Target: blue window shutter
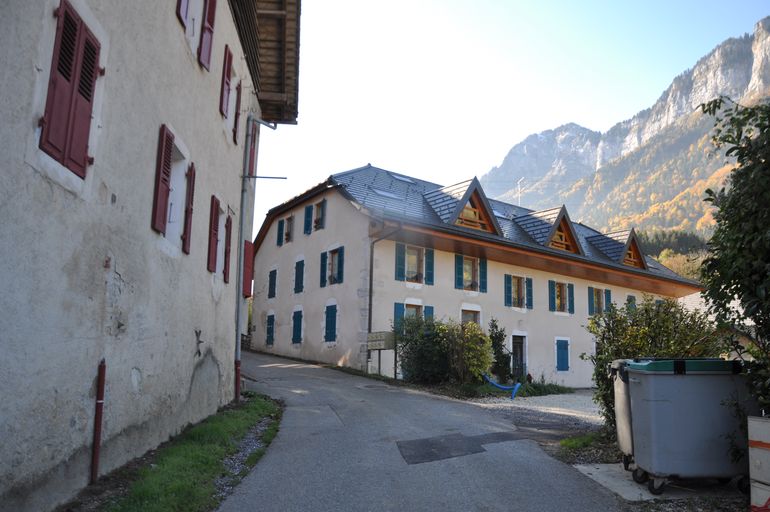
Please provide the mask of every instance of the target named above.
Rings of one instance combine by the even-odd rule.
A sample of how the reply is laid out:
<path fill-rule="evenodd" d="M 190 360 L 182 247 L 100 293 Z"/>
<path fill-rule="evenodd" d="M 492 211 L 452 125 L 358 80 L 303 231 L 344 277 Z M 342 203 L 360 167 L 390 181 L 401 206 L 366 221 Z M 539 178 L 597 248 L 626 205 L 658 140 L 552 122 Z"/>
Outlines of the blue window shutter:
<path fill-rule="evenodd" d="M 338 266 L 337 270 L 336 283 L 339 284 L 343 283 L 344 269 L 344 247 L 339 247 L 338 252 Z"/>
<path fill-rule="evenodd" d="M 635 310 L 636 308 L 636 297 L 632 295 L 628 295 L 627 298 L 627 305 L 630 310 Z"/>
<path fill-rule="evenodd" d="M 302 338 L 301 329 L 302 325 L 302 311 L 295 311 L 293 314 L 292 337 L 292 342 L 297 343 L 301 342 Z"/>
<path fill-rule="evenodd" d="M 512 307 L 512 276 L 505 273 L 504 278 L 504 307 Z"/>
<path fill-rule="evenodd" d="M 313 209 L 313 205 L 306 205 L 304 211 L 304 223 L 303 230 L 304 234 L 308 234 L 308 235 L 312 233 L 312 225 Z"/>
<path fill-rule="evenodd" d="M 331 305 L 326 307 L 325 324 L 325 341 L 329 342 L 336 341 L 336 325 L 337 305 Z"/>
<path fill-rule="evenodd" d="M 463 282 L 463 256 L 459 254 L 455 254 L 455 289 L 464 289 Z"/>
<path fill-rule="evenodd" d="M 304 286 L 304 261 L 299 261 L 295 263 L 295 280 L 294 293 L 302 293 Z"/>
<path fill-rule="evenodd" d="M 533 282 L 532 278 L 526 278 L 525 282 L 526 284 L 526 308 L 531 310 L 533 307 Z"/>
<path fill-rule="evenodd" d="M 556 286 L 555 281 L 549 279 L 548 283 L 549 291 L 549 311 L 556 311 Z"/>
<path fill-rule="evenodd" d="M 322 229 L 325 227 L 326 211 L 326 199 L 323 199 L 320 204 L 320 216 L 318 221 L 317 219 L 317 224 L 316 229 Z"/>
<path fill-rule="evenodd" d="M 595 310 L 594 295 L 594 288 L 592 287 L 588 287 L 588 315 L 590 316 L 594 315 Z"/>
<path fill-rule="evenodd" d="M 569 363 L 568 340 L 557 340 L 556 344 L 557 356 L 557 371 L 569 371 Z"/>
<path fill-rule="evenodd" d="M 479 287 L 482 294 L 487 292 L 487 259 L 480 259 L 479 264 L 480 283 Z"/>
<path fill-rule="evenodd" d="M 272 270 L 269 272 L 268 293 L 268 298 L 274 298 L 276 294 L 276 290 L 277 270 Z"/>
<path fill-rule="evenodd" d="M 425 249 L 425 274 L 424 283 L 427 285 L 434 285 L 434 249 Z"/>
<path fill-rule="evenodd" d="M 570 284 L 567 285 L 568 293 L 568 311 L 570 314 L 574 314 L 574 285 L 570 283 Z"/>
<path fill-rule="evenodd" d="M 274 341 L 274 329 L 275 327 L 274 322 L 275 320 L 274 315 L 268 315 L 267 317 L 266 340 L 266 344 L 272 345 Z"/>
<path fill-rule="evenodd" d="M 604 294 L 605 292 L 605 304 L 604 306 L 605 310 L 607 309 L 612 302 L 612 298 L 611 291 L 610 289 L 605 289 Z"/>
<path fill-rule="evenodd" d="M 284 220 L 282 219 L 278 221 L 277 236 L 277 243 L 278 247 L 283 245 L 284 237 Z"/>
<path fill-rule="evenodd" d="M 434 317 L 434 307 L 432 306 L 424 306 L 424 319 L 426 320 L 435 318 Z"/>
<path fill-rule="evenodd" d="M 394 317 L 393 321 L 394 327 L 397 331 L 400 330 L 400 326 L 403 320 L 404 316 L 405 307 L 403 303 L 394 303 Z"/>
<path fill-rule="evenodd" d="M 399 281 L 405 281 L 405 272 L 406 260 L 405 245 L 401 243 L 395 243 L 395 279 Z"/>
<path fill-rule="evenodd" d="M 322 288 L 326 286 L 327 282 L 327 278 L 326 271 L 327 273 L 328 253 L 323 251 L 320 256 L 320 287 Z"/>

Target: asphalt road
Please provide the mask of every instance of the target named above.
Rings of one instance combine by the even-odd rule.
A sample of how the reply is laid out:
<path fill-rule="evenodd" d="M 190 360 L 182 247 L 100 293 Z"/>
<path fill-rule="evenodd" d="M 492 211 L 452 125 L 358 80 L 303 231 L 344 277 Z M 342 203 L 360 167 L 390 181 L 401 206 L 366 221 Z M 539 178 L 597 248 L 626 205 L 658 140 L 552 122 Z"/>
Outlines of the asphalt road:
<path fill-rule="evenodd" d="M 623 503 L 610 492 L 568 466 L 546 455 L 524 430 L 519 430 L 504 416 L 475 405 L 386 384 L 311 365 L 263 355 L 244 353 L 241 371 L 254 380 L 249 388 L 285 401 L 286 407 L 279 433 L 257 466 L 222 504 L 220 511 L 433 511 L 600 511 L 623 510 Z"/>

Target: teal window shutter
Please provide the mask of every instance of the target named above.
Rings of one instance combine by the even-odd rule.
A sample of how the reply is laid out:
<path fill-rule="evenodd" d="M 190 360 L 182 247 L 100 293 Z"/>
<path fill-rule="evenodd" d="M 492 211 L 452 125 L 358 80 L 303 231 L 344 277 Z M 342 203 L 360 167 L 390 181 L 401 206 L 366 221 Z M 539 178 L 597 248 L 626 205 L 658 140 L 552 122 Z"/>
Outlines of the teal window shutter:
<path fill-rule="evenodd" d="M 405 281 L 405 272 L 406 260 L 405 245 L 401 243 L 395 243 L 395 279 L 399 281 Z"/>
<path fill-rule="evenodd" d="M 549 298 L 549 311 L 556 311 L 556 283 L 552 280 L 548 280 Z"/>
<path fill-rule="evenodd" d="M 397 331 L 401 331 L 401 325 L 404 317 L 405 307 L 403 303 L 394 303 L 394 317 L 393 321 L 394 325 L 394 329 Z"/>
<path fill-rule="evenodd" d="M 278 221 L 277 234 L 277 243 L 278 247 L 283 245 L 284 237 L 284 220 L 282 219 Z"/>
<path fill-rule="evenodd" d="M 292 343 L 300 343 L 302 340 L 302 311 L 295 311 L 293 314 L 292 337 Z"/>
<path fill-rule="evenodd" d="M 525 282 L 526 284 L 526 308 L 531 310 L 533 307 L 533 282 L 532 278 L 526 278 Z"/>
<path fill-rule="evenodd" d="M 567 284 L 568 294 L 568 310 L 569 314 L 574 314 L 574 285 L 570 283 L 571 284 Z"/>
<path fill-rule="evenodd" d="M 609 307 L 612 302 L 612 298 L 611 291 L 610 289 L 605 289 L 604 293 L 605 295 L 605 302 L 604 306 L 605 310 Z"/>
<path fill-rule="evenodd" d="M 556 359 L 557 363 L 556 367 L 557 371 L 569 371 L 569 350 L 568 348 L 569 344 L 568 340 L 560 339 L 556 341 L 556 352 L 557 350 Z"/>
<path fill-rule="evenodd" d="M 459 254 L 455 254 L 455 289 L 464 289 L 463 282 L 463 256 Z"/>
<path fill-rule="evenodd" d="M 512 276 L 505 273 L 504 278 L 504 307 L 512 307 Z"/>
<path fill-rule="evenodd" d="M 636 309 L 636 297 L 632 295 L 628 295 L 627 298 L 627 307 L 632 311 Z"/>
<path fill-rule="evenodd" d="M 266 345 L 272 345 L 274 341 L 274 336 L 275 320 L 274 315 L 267 315 L 266 338 Z"/>
<path fill-rule="evenodd" d="M 302 293 L 304 286 L 304 260 L 295 263 L 295 280 L 294 293 Z"/>
<path fill-rule="evenodd" d="M 313 205 L 306 205 L 304 211 L 304 219 L 303 232 L 308 235 L 312 233 L 312 225 L 313 209 Z"/>
<path fill-rule="evenodd" d="M 327 252 L 322 252 L 320 256 L 320 288 L 326 287 L 327 282 L 327 278 L 326 271 L 327 273 L 328 254 Z"/>
<path fill-rule="evenodd" d="M 434 317 L 434 307 L 432 306 L 424 306 L 424 319 L 426 320 L 435 318 Z"/>
<path fill-rule="evenodd" d="M 328 342 L 336 341 L 336 325 L 337 305 L 331 305 L 326 307 L 325 322 L 325 341 Z"/>
<path fill-rule="evenodd" d="M 588 287 L 588 315 L 590 316 L 594 315 L 595 310 L 594 293 L 594 288 L 592 287 Z"/>
<path fill-rule="evenodd" d="M 482 294 L 487 292 L 487 259 L 479 259 L 479 265 L 480 283 L 479 287 Z"/>
<path fill-rule="evenodd" d="M 338 264 L 336 280 L 336 284 L 340 284 L 343 283 L 344 269 L 344 247 L 338 247 Z"/>
<path fill-rule="evenodd" d="M 272 270 L 269 272 L 268 289 L 268 298 L 274 298 L 276 295 L 277 270 Z"/>
<path fill-rule="evenodd" d="M 424 283 L 427 285 L 434 285 L 434 249 L 425 249 L 425 274 Z"/>

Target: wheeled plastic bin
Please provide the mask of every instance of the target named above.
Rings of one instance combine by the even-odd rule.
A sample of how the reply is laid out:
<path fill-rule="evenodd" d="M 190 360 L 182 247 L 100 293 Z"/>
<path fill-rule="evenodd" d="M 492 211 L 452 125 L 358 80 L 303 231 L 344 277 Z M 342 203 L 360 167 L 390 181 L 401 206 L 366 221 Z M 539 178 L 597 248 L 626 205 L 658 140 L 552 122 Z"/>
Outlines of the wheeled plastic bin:
<path fill-rule="evenodd" d="M 628 471 L 630 465 L 633 460 L 633 438 L 630 399 L 628 383 L 627 363 L 632 361 L 624 359 L 617 359 L 612 362 L 610 368 L 610 373 L 613 379 L 616 431 L 616 435 L 619 448 L 623 455 L 622 459 L 624 469 Z"/>
<path fill-rule="evenodd" d="M 751 412 L 752 408 L 745 377 L 738 374 L 742 368 L 739 362 L 714 359 L 680 359 L 670 360 L 629 361 L 627 366 L 633 437 L 633 453 L 637 468 L 633 476 L 636 481 L 638 472 L 650 477 L 648 488 L 654 494 L 660 494 L 667 478 L 706 478 L 729 479 L 737 475 L 748 475 L 748 459 L 745 455 L 736 462 L 732 456 L 735 448 L 746 450 L 746 436 L 740 432 L 740 420 L 736 413 L 736 404 L 740 404 Z"/>

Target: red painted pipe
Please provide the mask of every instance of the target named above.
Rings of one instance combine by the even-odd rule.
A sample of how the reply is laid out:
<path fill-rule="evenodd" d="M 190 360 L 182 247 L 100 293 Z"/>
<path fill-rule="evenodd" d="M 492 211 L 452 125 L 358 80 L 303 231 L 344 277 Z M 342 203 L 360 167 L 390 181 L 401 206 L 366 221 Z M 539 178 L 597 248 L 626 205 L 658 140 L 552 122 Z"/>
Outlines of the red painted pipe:
<path fill-rule="evenodd" d="M 240 399 L 241 385 L 241 361 L 236 359 L 235 364 L 235 402 L 238 403 Z"/>
<path fill-rule="evenodd" d="M 94 425 L 90 482 L 93 484 L 98 479 L 99 467 L 99 455 L 100 451 L 102 423 L 104 400 L 105 381 L 106 367 L 105 361 L 103 358 L 98 365 L 97 391 Z"/>

